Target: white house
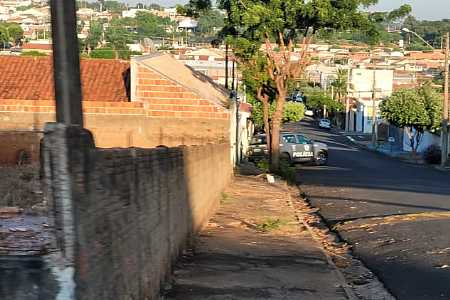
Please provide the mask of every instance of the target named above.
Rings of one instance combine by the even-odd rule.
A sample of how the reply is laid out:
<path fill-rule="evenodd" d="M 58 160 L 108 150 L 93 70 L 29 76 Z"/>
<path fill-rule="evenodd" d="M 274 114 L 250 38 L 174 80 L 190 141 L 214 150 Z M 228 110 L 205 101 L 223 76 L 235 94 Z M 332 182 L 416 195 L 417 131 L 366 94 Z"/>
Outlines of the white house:
<path fill-rule="evenodd" d="M 371 133 L 372 129 L 373 109 L 376 110 L 377 119 L 380 119 L 379 105 L 383 99 L 392 95 L 393 90 L 394 70 L 386 70 L 364 69 L 359 68 L 357 69 L 352 69 L 350 77 L 350 95 L 355 101 L 354 115 L 352 116 L 353 122 L 350 122 L 350 130 L 367 133 Z M 375 98 L 375 108 L 372 99 L 372 94 Z"/>

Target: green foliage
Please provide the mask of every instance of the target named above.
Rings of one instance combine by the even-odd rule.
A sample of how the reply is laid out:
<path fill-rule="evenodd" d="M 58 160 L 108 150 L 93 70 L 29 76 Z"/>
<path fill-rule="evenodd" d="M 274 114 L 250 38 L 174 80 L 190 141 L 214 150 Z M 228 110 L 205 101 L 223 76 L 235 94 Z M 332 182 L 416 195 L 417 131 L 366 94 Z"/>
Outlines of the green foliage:
<path fill-rule="evenodd" d="M 292 122 L 299 122 L 304 117 L 305 107 L 302 103 L 289 102 L 285 103 L 282 121 L 285 123 Z M 253 120 L 255 124 L 258 128 L 263 128 L 264 123 L 263 122 L 263 104 L 258 101 L 253 101 L 253 107 L 252 112 Z M 275 104 L 273 101 L 270 106 L 269 117 L 270 119 L 275 111 Z"/>
<path fill-rule="evenodd" d="M 16 11 L 25 11 L 29 9 L 33 8 L 33 5 L 28 5 L 24 6 L 20 6 L 16 7 Z"/>
<path fill-rule="evenodd" d="M 292 102 L 286 102 L 284 108 L 283 121 L 284 123 L 293 122 L 299 122 L 304 116 L 305 108 L 304 104 L 300 103 Z"/>
<path fill-rule="evenodd" d="M 116 1 L 110 0 L 112 1 L 104 1 L 103 8 L 105 10 L 109 11 L 113 13 L 121 13 L 122 11 L 127 9 L 126 5 L 127 4 Z"/>
<path fill-rule="evenodd" d="M 446 19 L 439 21 L 427 21 L 425 20 L 421 21 L 416 19 L 412 16 L 408 16 L 403 23 L 403 27 L 407 28 L 415 32 L 436 48 L 440 48 L 441 43 L 441 39 L 445 34 L 445 33 L 450 31 L 450 19 Z M 421 49 L 428 50 L 431 48 L 424 46 L 422 42 L 416 37 L 412 34 L 407 33 L 403 33 L 403 38 L 407 41 L 411 40 L 411 45 L 407 45 L 407 48 L 412 50 L 416 49 L 421 50 Z"/>
<path fill-rule="evenodd" d="M 90 24 L 89 34 L 84 42 L 84 46 L 87 48 L 91 49 L 95 49 L 99 44 L 102 38 L 103 27 L 102 23 L 101 23 L 97 21 L 92 21 Z"/>
<path fill-rule="evenodd" d="M 278 174 L 282 177 L 291 185 L 296 184 L 296 176 L 297 172 L 296 167 L 285 161 L 281 161 L 280 166 L 280 168 Z"/>
<path fill-rule="evenodd" d="M 271 170 L 270 169 L 269 161 L 265 160 L 260 160 L 262 161 L 259 161 L 256 165 L 260 170 L 266 173 L 267 173 Z"/>
<path fill-rule="evenodd" d="M 25 51 L 21 53 L 21 56 L 32 56 L 37 57 L 48 56 L 47 54 L 37 51 Z"/>
<path fill-rule="evenodd" d="M 332 99 L 330 96 L 325 93 L 322 89 L 317 87 L 315 88 L 308 87 L 310 88 L 305 88 L 304 93 L 307 97 L 306 104 L 308 108 L 314 110 L 318 110 L 323 109 L 324 105 L 326 105 L 328 111 L 335 112 L 339 112 L 343 111 L 344 107 L 342 103 Z"/>
<path fill-rule="evenodd" d="M 145 12 L 138 12 L 136 16 L 137 33 L 140 38 L 151 37 L 165 37 L 168 35 L 165 28 L 176 25 L 168 18 L 164 18 Z"/>
<path fill-rule="evenodd" d="M 13 43 L 15 45 L 19 43 L 23 38 L 23 31 L 19 24 L 13 23 L 0 22 L 0 43 L 3 48 L 3 44 L 9 43 Z"/>
<path fill-rule="evenodd" d="M 91 50 L 90 56 L 91 58 L 108 59 L 118 59 L 129 60 L 131 56 L 136 55 L 142 55 L 142 53 L 141 52 L 131 51 L 127 49 L 120 50 L 116 50 L 111 48 L 100 48 L 92 51 Z"/>
<path fill-rule="evenodd" d="M 211 0 L 189 0 L 188 4 L 182 5 L 178 4 L 176 7 L 177 13 L 181 15 L 198 18 L 199 17 L 204 14 L 206 14 L 210 11 L 212 7 L 212 3 Z"/>
<path fill-rule="evenodd" d="M 116 58 L 116 54 L 114 50 L 109 48 L 102 48 L 94 50 L 90 53 L 90 58 L 108 59 L 112 59 Z"/>
<path fill-rule="evenodd" d="M 337 99 L 341 99 L 345 96 L 347 89 L 348 70 L 340 69 L 339 69 L 337 73 L 337 78 L 333 81 L 331 85 L 334 87 L 334 91 Z"/>
<path fill-rule="evenodd" d="M 410 139 L 410 145 L 414 152 L 416 152 L 421 140 L 422 135 L 425 130 L 434 131 L 440 127 L 442 110 L 442 96 L 435 92 L 430 85 L 427 84 L 417 89 L 405 89 L 397 91 L 390 97 L 381 103 L 380 108 L 382 117 L 397 127 L 406 129 Z"/>
<path fill-rule="evenodd" d="M 224 17 L 218 10 L 210 10 L 201 16 L 198 20 L 198 29 L 197 27 L 198 32 L 202 34 L 203 35 L 208 35 L 210 36 L 216 33 L 216 31 L 220 30 L 225 24 Z"/>
<path fill-rule="evenodd" d="M 223 192 L 222 191 L 221 196 L 220 203 L 223 205 L 228 203 L 232 200 L 230 196 L 227 193 Z"/>
<path fill-rule="evenodd" d="M 283 226 L 287 224 L 287 221 L 285 220 L 268 218 L 261 223 L 256 224 L 256 228 L 260 231 L 264 232 L 268 232 L 279 229 L 282 225 Z"/>

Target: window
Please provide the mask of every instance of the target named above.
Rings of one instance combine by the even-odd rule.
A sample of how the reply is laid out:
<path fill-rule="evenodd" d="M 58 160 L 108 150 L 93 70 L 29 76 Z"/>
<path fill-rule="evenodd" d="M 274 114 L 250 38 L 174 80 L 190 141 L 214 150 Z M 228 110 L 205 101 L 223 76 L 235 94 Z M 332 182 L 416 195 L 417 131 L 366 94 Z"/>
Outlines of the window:
<path fill-rule="evenodd" d="M 295 136 L 293 135 L 283 135 L 282 139 L 284 143 L 290 143 L 295 144 L 297 143 L 296 140 Z"/>
<path fill-rule="evenodd" d="M 297 135 L 298 144 L 304 144 L 302 145 L 309 144 L 312 142 L 310 140 L 302 135 Z"/>
<path fill-rule="evenodd" d="M 266 137 L 264 136 L 256 136 L 252 138 L 250 144 L 253 145 L 262 145 L 267 143 L 266 141 Z"/>

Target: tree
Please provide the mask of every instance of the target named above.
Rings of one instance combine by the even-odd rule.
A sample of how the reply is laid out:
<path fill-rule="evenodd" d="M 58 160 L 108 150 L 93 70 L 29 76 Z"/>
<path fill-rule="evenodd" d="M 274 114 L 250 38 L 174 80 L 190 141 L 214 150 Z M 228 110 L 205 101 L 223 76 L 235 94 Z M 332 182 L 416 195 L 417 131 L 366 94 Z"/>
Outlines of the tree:
<path fill-rule="evenodd" d="M 0 44 L 2 47 L 7 44 L 12 43 L 15 45 L 19 44 L 23 38 L 23 31 L 21 27 L 17 24 L 13 23 L 10 23 L 0 22 Z"/>
<path fill-rule="evenodd" d="M 176 7 L 177 13 L 181 15 L 197 18 L 204 14 L 209 12 L 212 8 L 212 4 L 211 0 L 189 0 L 188 4 L 182 5 L 178 4 Z"/>
<path fill-rule="evenodd" d="M 87 50 L 89 54 L 92 49 L 93 49 L 97 48 L 102 39 L 103 29 L 103 24 L 97 21 L 91 21 L 90 26 L 89 33 L 85 41 L 85 47 Z"/>
<path fill-rule="evenodd" d="M 209 11 L 203 15 L 198 19 L 198 30 L 201 34 L 206 35 L 212 35 L 217 31 L 223 27 L 225 25 L 224 20 L 224 16 L 217 10 L 213 10 Z"/>
<path fill-rule="evenodd" d="M 274 84 L 274 88 L 276 92 L 275 109 L 272 118 L 271 130 L 272 136 L 271 145 L 271 168 L 274 172 L 279 170 L 279 138 L 289 81 L 296 80 L 303 75 L 305 67 L 309 64 L 308 47 L 312 37 L 318 30 L 326 28 L 332 29 L 367 28 L 372 24 L 367 15 L 360 11 L 360 5 L 376 4 L 377 0 L 344 0 L 340 1 L 324 0 L 299 1 L 295 0 L 252 0 L 248 1 L 234 0 L 221 0 L 218 5 L 227 12 L 227 27 L 232 27 L 239 36 L 233 35 L 235 52 L 243 54 L 240 59 L 244 61 L 253 59 L 253 55 L 264 45 L 264 50 L 266 62 L 266 72 Z M 301 51 L 294 54 L 294 50 L 299 43 Z M 236 49 L 243 45 L 245 49 Z"/>
<path fill-rule="evenodd" d="M 400 128 L 405 128 L 408 135 L 411 148 L 415 155 L 422 139 L 423 135 L 426 130 L 435 131 L 440 127 L 441 122 L 442 104 L 442 97 L 432 89 L 431 85 L 426 84 L 417 89 L 405 89 L 397 91 L 390 97 L 381 103 L 380 108 L 382 117 L 394 125 Z"/>
<path fill-rule="evenodd" d="M 343 69 L 339 69 L 337 73 L 337 77 L 331 84 L 334 88 L 334 90 L 336 97 L 339 101 L 342 101 L 347 91 L 347 84 L 348 70 Z"/>
<path fill-rule="evenodd" d="M 164 18 L 145 12 L 138 12 L 136 16 L 136 20 L 137 30 L 139 37 L 143 38 L 148 37 L 163 37 L 167 36 L 166 28 L 169 26 L 174 26 L 174 23 L 168 18 Z"/>

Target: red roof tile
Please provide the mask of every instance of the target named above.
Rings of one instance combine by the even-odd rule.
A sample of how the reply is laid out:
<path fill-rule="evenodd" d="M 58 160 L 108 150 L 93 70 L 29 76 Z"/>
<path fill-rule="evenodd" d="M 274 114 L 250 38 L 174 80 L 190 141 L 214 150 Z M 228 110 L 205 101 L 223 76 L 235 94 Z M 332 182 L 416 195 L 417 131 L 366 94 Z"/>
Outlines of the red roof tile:
<path fill-rule="evenodd" d="M 27 50 L 47 50 L 51 51 L 52 49 L 52 45 L 50 44 L 45 44 L 31 43 L 27 43 L 23 45 L 22 44 L 22 49 Z"/>
<path fill-rule="evenodd" d="M 52 61 L 51 57 L 32 57 L 0 56 L 0 99 L 39 100 L 54 100 L 53 84 Z M 83 101 L 128 101 L 129 73 L 130 66 L 129 62 L 114 60 L 88 59 L 81 60 L 81 71 L 83 94 Z"/>

